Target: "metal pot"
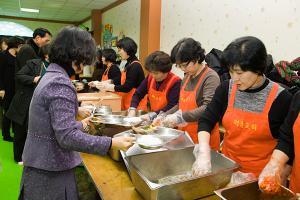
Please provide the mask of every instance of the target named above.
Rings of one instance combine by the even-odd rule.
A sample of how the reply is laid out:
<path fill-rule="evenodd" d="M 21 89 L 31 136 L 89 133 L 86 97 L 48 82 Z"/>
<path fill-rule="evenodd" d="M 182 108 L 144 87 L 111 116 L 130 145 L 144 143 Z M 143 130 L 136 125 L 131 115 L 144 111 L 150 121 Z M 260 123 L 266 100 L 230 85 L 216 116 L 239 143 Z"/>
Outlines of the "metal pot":
<path fill-rule="evenodd" d="M 102 106 L 97 107 L 95 111 L 95 114 L 93 114 L 97 116 L 98 115 L 106 115 L 110 114 L 108 115 L 112 114 L 112 109 L 111 107 L 106 105 L 102 105 Z"/>
<path fill-rule="evenodd" d="M 253 181 L 249 182 L 230 187 L 222 189 L 215 191 L 215 192 L 221 199 L 226 200 L 234 200 L 238 199 L 249 200 L 257 199 L 274 200 L 295 200 L 298 198 L 296 198 L 294 193 L 288 189 L 282 186 L 281 185 L 281 190 L 279 193 L 275 194 L 266 194 L 262 192 L 259 188 L 258 183 L 257 181 Z"/>

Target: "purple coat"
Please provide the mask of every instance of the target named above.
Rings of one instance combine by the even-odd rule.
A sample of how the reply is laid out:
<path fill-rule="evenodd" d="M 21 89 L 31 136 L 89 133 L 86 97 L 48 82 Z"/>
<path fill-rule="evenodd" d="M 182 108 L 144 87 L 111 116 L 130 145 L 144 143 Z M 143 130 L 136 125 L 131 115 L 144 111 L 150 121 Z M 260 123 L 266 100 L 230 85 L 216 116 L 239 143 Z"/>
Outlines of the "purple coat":
<path fill-rule="evenodd" d="M 82 123 L 76 120 L 78 108 L 77 93 L 68 76 L 65 70 L 56 64 L 50 64 L 45 75 L 43 77 L 36 88 L 33 95 L 29 110 L 29 116 L 28 133 L 24 149 L 22 158 L 25 166 L 51 171 L 59 171 L 71 169 L 81 163 L 81 159 L 78 152 L 84 152 L 94 154 L 105 155 L 108 151 L 111 145 L 111 137 L 105 137 L 93 136 L 82 132 Z"/>

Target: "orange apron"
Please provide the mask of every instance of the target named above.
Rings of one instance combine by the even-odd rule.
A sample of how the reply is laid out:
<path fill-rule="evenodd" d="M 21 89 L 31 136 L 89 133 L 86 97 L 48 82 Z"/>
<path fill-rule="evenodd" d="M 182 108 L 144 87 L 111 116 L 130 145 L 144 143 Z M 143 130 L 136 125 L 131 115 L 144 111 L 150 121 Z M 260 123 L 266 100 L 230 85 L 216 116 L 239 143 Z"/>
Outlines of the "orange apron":
<path fill-rule="evenodd" d="M 295 156 L 292 170 L 290 182 L 290 188 L 293 192 L 298 193 L 300 193 L 300 154 L 300 115 L 299 113 L 298 116 L 294 123 L 293 127 L 294 141 L 294 148 Z M 297 170 L 298 168 L 298 172 Z"/>
<path fill-rule="evenodd" d="M 163 82 L 160 86 L 159 90 L 156 90 L 156 82 L 154 78 L 150 75 L 148 79 L 148 96 L 150 103 L 151 111 L 154 112 L 155 112 L 162 109 L 163 108 L 168 105 L 167 95 L 170 89 L 174 84 L 176 81 L 180 79 L 179 77 L 174 74 L 170 72 L 168 75 L 170 77 L 167 77 L 168 80 Z"/>
<path fill-rule="evenodd" d="M 136 90 L 136 88 L 132 88 L 129 92 L 126 93 L 122 92 L 118 92 L 116 93 L 122 97 L 122 102 L 121 109 L 124 110 L 128 110 L 130 106 L 132 97 L 134 94 Z M 138 106 L 137 109 L 140 110 L 148 111 L 147 106 L 147 95 L 145 95 L 145 96 L 141 101 Z M 121 74 L 121 85 L 123 85 L 126 81 L 126 71 L 122 71 Z M 130 65 L 133 63 L 141 63 L 138 61 L 133 61 Z"/>
<path fill-rule="evenodd" d="M 193 91 L 185 91 L 186 86 L 189 81 L 190 77 L 188 77 L 184 84 L 181 88 L 180 93 L 179 108 L 183 111 L 181 112 L 193 110 L 197 108 L 198 108 L 197 101 L 196 102 L 197 91 L 201 84 L 203 79 L 208 71 L 212 70 L 206 66 L 196 86 Z M 178 128 L 181 130 L 186 131 L 187 131 L 191 138 L 195 144 L 198 144 L 198 121 L 194 122 L 189 122 L 186 126 Z M 220 140 L 219 128 L 218 124 L 217 124 L 212 131 L 210 139 L 210 144 L 211 148 L 218 151 L 219 150 Z"/>
<path fill-rule="evenodd" d="M 110 67 L 107 67 L 107 68 L 102 75 L 101 81 L 105 81 L 109 79 L 108 76 L 108 74 Z"/>
<path fill-rule="evenodd" d="M 268 114 L 274 100 L 279 86 L 275 82 L 266 100 L 264 109 L 262 113 L 247 112 L 239 109 L 234 108 L 234 103 L 237 89 L 237 85 L 233 83 L 232 91 L 230 95 L 227 109 L 223 117 L 222 124 L 226 130 L 224 137 L 222 152 L 240 165 L 240 172 L 253 173 L 257 178 L 262 170 L 268 162 L 277 143 L 277 140 L 273 138 L 269 125 Z"/>

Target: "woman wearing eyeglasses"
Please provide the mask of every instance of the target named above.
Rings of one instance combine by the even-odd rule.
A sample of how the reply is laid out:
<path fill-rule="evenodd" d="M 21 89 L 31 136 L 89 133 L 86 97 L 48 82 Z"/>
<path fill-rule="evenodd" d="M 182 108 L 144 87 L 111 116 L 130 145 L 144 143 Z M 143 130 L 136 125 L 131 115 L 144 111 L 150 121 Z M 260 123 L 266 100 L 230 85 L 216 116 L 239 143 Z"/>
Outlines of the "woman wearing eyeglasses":
<path fill-rule="evenodd" d="M 215 90 L 220 83 L 219 77 L 215 71 L 211 70 L 208 66 L 203 63 L 205 56 L 205 50 L 202 48 L 200 43 L 191 38 L 184 38 L 177 43 L 173 48 L 171 52 L 171 56 L 172 62 L 184 72 L 185 76 L 183 79 L 180 92 L 179 103 L 167 112 L 167 116 L 160 121 L 162 125 L 170 127 L 174 127 L 179 124 L 181 124 L 180 130 L 181 129 L 188 132 L 195 144 L 198 143 L 197 130 L 198 132 L 198 120 L 215 93 Z M 216 134 L 215 134 L 211 144 L 214 149 L 218 149 L 219 145 L 219 133 L 216 127 Z M 155 122 L 160 120 L 158 116 Z"/>
<path fill-rule="evenodd" d="M 266 68 L 267 52 L 263 42 L 257 38 L 253 37 L 243 37 L 235 40 L 226 47 L 223 53 L 222 63 L 229 69 L 231 77 L 230 81 L 225 81 L 218 87 L 212 100 L 200 118 L 199 123 L 199 130 L 198 137 L 201 142 L 199 146 L 200 150 L 193 166 L 193 171 L 195 175 L 201 175 L 211 171 L 210 149 L 208 144 L 211 138 L 211 130 L 220 120 L 226 131 L 223 142 L 222 153 L 240 165 L 239 171 L 243 173 L 251 173 L 257 177 L 269 160 L 275 148 L 285 149 L 288 147 L 282 146 L 278 146 L 277 139 L 280 135 L 279 128 L 284 121 L 286 115 L 291 101 L 291 94 L 286 90 L 274 82 L 265 77 L 264 72 Z"/>

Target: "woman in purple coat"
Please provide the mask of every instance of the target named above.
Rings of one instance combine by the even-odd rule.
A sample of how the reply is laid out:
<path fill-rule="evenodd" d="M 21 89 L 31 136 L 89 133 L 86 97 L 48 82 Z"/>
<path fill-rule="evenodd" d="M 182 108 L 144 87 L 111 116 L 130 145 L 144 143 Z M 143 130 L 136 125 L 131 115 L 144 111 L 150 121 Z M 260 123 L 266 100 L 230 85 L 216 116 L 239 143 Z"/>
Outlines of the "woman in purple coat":
<path fill-rule="evenodd" d="M 78 104 L 76 91 L 69 78 L 84 64 L 92 64 L 96 55 L 96 45 L 90 33 L 69 25 L 61 30 L 51 44 L 49 55 L 50 64 L 45 74 L 36 88 L 33 95 L 29 110 L 29 115 L 28 134 L 24 148 L 23 157 L 24 166 L 21 184 L 19 199 L 23 200 L 39 200 L 44 199 L 50 200 L 54 199 L 77 200 L 78 197 L 73 169 L 82 162 L 78 152 L 84 152 L 93 154 L 104 155 L 112 148 L 127 150 L 132 144 L 132 138 L 126 137 L 113 138 L 88 135 L 83 132 L 88 130 L 90 126 L 88 118 L 81 121 L 76 121 L 76 117 L 78 110 Z"/>

